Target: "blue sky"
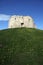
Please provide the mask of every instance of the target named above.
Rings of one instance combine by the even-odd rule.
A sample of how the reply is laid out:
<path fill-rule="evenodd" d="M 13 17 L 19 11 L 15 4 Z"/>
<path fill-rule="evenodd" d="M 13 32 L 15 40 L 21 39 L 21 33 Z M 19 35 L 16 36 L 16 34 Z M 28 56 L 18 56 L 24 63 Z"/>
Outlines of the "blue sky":
<path fill-rule="evenodd" d="M 15 15 L 24 15 L 27 16 L 25 15 L 31 16 L 34 20 L 35 24 L 36 24 L 38 29 L 42 29 L 43 31 L 43 0 L 0 0 L 0 30 L 3 29 L 9 28 L 8 27 L 8 21 L 10 17 L 10 16 Z"/>

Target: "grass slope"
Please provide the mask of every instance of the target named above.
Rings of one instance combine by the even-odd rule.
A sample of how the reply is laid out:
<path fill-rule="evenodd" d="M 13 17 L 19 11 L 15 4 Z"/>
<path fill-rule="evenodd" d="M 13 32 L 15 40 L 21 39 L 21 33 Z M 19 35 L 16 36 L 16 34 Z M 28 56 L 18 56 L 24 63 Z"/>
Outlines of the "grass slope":
<path fill-rule="evenodd" d="M 14 28 L 16 29 L 12 29 L 4 30 L 0 31 L 0 65 L 43 65 L 43 31 L 41 30 L 34 29 L 24 28 Z"/>

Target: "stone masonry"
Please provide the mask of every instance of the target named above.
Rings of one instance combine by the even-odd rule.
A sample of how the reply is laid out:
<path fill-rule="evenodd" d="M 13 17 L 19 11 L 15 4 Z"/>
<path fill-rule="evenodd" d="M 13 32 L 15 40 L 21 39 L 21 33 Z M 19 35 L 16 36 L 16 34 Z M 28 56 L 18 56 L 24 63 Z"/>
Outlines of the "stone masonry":
<path fill-rule="evenodd" d="M 28 16 L 22 16 L 15 15 L 11 16 L 11 18 L 9 20 L 8 28 L 19 28 L 23 27 L 30 28 L 36 28 L 36 25 L 35 25 L 33 20 L 32 17 Z"/>

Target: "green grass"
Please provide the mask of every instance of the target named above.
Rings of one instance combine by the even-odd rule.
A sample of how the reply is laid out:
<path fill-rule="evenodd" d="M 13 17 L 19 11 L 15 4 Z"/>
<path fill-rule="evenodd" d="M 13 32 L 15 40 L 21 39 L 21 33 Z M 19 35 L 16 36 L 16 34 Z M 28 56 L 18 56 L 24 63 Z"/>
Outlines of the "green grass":
<path fill-rule="evenodd" d="M 13 29 L 9 29 L 0 31 L 0 65 L 43 65 L 43 30 L 34 29 L 24 28 L 17 28 Z"/>

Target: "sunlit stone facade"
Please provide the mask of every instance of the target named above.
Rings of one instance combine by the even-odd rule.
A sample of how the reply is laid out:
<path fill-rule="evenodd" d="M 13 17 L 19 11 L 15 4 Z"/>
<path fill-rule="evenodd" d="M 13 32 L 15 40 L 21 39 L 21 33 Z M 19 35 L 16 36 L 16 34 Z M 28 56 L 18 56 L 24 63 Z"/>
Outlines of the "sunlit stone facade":
<path fill-rule="evenodd" d="M 23 27 L 32 28 L 36 28 L 36 24 L 35 26 L 33 19 L 29 16 L 22 16 L 14 15 L 10 17 L 8 25 L 8 28 L 18 28 Z"/>

